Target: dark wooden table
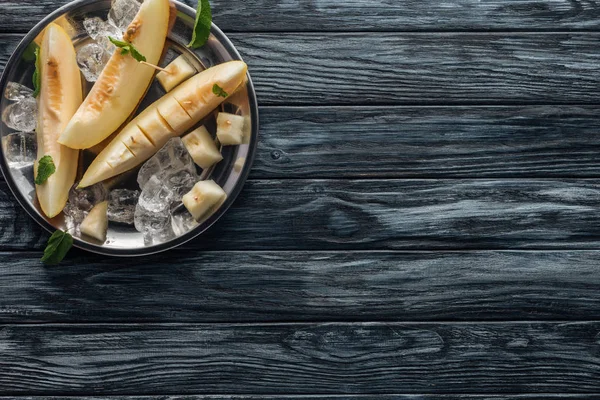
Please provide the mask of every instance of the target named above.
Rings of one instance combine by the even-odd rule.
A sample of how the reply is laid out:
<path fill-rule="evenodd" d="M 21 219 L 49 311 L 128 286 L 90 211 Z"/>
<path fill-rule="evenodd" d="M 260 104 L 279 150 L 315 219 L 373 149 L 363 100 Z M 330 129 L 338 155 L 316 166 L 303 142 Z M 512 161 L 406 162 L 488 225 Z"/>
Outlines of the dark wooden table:
<path fill-rule="evenodd" d="M 38 261 L 47 236 L 16 203 L 3 181 L 0 190 L 0 398 L 88 399 L 459 399 L 600 399 L 600 50 L 600 2 L 571 0 L 213 0 L 214 20 L 228 34 L 250 66 L 260 100 L 261 136 L 257 159 L 243 194 L 216 228 L 179 250 L 140 259 L 112 259 L 74 251 L 60 267 L 44 267 Z M 0 62 L 2 66 L 26 31 L 66 0 L 0 0 Z"/>

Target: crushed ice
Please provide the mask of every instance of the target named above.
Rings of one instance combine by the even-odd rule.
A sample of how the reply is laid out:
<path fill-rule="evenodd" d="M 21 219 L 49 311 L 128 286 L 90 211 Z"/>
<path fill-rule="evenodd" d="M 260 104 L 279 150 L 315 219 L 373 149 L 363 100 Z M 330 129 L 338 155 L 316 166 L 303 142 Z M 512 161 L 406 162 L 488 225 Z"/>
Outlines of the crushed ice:
<path fill-rule="evenodd" d="M 139 10 L 141 3 L 135 0 L 114 0 L 113 2 L 106 21 L 98 17 L 87 18 L 82 22 L 85 30 L 92 40 L 92 42 L 81 47 L 77 52 L 77 62 L 86 80 L 90 82 L 95 82 L 98 78 L 113 52 L 115 48 L 108 38 L 110 36 L 118 39 L 122 38 L 123 34 Z"/>
<path fill-rule="evenodd" d="M 180 235 L 187 232 L 186 227 L 192 224 L 187 221 L 181 221 L 181 215 L 177 213 L 177 221 L 172 220 L 172 210 L 177 210 L 183 195 L 191 190 L 199 179 L 194 161 L 191 157 L 181 139 L 177 137 L 169 140 L 166 145 L 144 164 L 138 174 L 138 183 L 142 191 L 135 215 L 135 226 L 137 230 L 143 233 L 147 244 L 157 244 L 169 240 L 175 235 Z"/>

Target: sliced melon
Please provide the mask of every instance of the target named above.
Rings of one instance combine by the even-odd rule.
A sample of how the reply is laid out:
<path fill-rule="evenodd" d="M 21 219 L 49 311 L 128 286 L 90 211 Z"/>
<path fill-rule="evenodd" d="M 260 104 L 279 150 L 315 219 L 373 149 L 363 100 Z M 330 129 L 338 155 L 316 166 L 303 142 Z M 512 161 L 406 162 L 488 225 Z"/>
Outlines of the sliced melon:
<path fill-rule="evenodd" d="M 243 171 L 242 170 L 246 162 L 246 158 L 244 157 L 239 157 L 234 164 L 234 170 L 237 172 Z"/>
<path fill-rule="evenodd" d="M 38 119 L 37 130 L 38 156 L 34 168 L 34 173 L 37 177 L 39 159 L 46 155 L 51 156 L 57 170 L 44 184 L 36 186 L 36 192 L 42 210 L 48 217 L 53 218 L 61 212 L 65 206 L 68 198 L 68 193 L 76 178 L 79 152 L 58 143 L 57 139 L 82 102 L 82 88 L 80 72 L 76 60 L 75 50 L 68 34 L 58 24 L 50 24 L 45 31 L 42 39 L 40 51 L 41 87 L 38 105 Z"/>
<path fill-rule="evenodd" d="M 118 48 L 114 53 L 83 103 L 60 136 L 60 143 L 75 149 L 84 149 L 89 148 L 101 142 L 118 129 L 135 109 L 142 98 L 151 82 L 155 72 L 153 68 L 138 62 L 129 54 L 123 54 Z M 140 53 L 146 57 L 148 63 L 157 64 L 161 56 L 168 31 L 170 7 L 169 0 L 146 0 L 124 35 L 123 40 L 132 43 Z"/>
<path fill-rule="evenodd" d="M 185 56 L 182 55 L 178 57 L 167 66 L 164 71 L 159 72 L 156 77 L 159 82 L 167 93 L 184 81 L 196 74 L 196 69 L 186 60 Z"/>
<path fill-rule="evenodd" d="M 224 159 L 211 135 L 206 128 L 203 126 L 182 137 L 182 141 L 195 163 L 203 169 L 207 169 Z"/>
<path fill-rule="evenodd" d="M 80 227 L 81 232 L 102 242 L 106 241 L 106 238 L 108 226 L 108 218 L 107 214 L 108 204 L 108 200 L 95 205 L 83 221 Z"/>
<path fill-rule="evenodd" d="M 234 145 L 239 145 L 243 143 L 245 118 L 241 116 L 222 112 L 218 114 L 217 121 L 217 136 L 220 142 L 223 146 Z"/>
<path fill-rule="evenodd" d="M 194 218 L 198 221 L 207 216 L 208 212 L 220 205 L 227 199 L 227 194 L 221 187 L 212 180 L 198 182 L 192 189 L 192 190 L 183 197 L 183 204 Z"/>
<path fill-rule="evenodd" d="M 85 173 L 80 183 L 81 187 L 89 186 L 122 173 L 141 164 L 148 159 L 162 147 L 171 137 L 182 135 L 199 122 L 226 99 L 216 95 L 212 92 L 213 84 L 217 84 L 229 94 L 233 93 L 245 80 L 247 69 L 246 64 L 240 61 L 232 61 L 211 68 L 191 78 L 151 105 L 128 124 L 96 158 Z M 135 154 L 125 151 L 128 136 L 137 135 L 138 130 L 142 131 L 148 139 L 146 145 L 137 147 Z"/>
<path fill-rule="evenodd" d="M 161 115 L 156 108 L 149 108 L 137 121 L 136 126 L 142 131 L 157 150 L 163 147 L 169 139 L 178 136 L 167 122 Z M 183 114 L 186 119 L 188 114 Z"/>

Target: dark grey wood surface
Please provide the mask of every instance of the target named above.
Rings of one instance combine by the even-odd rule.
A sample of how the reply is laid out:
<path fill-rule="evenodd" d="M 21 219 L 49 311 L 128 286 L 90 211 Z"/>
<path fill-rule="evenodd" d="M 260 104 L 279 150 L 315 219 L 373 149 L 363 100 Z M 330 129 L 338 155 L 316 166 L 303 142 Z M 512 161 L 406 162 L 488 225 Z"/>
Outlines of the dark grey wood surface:
<path fill-rule="evenodd" d="M 349 252 L 300 251 L 288 252 L 225 252 L 189 250 L 180 255 L 168 254 L 133 260 L 117 260 L 99 257 L 92 259 L 85 252 L 76 252 L 64 263 L 54 268 L 42 269 L 38 267 L 39 253 L 3 253 L 0 257 L 0 282 L 13 282 L 14 286 L 5 286 L 0 304 L 0 323 L 81 322 L 115 323 L 138 322 L 198 322 L 213 323 L 242 322 L 381 321 L 502 321 L 515 319 L 531 321 L 541 320 L 586 321 L 600 320 L 600 299 L 597 280 L 600 251 L 535 251 L 381 252 L 377 251 Z"/>
<path fill-rule="evenodd" d="M 467 180 L 441 179 L 434 180 L 414 179 L 403 180 L 395 179 L 344 180 L 320 179 L 267 179 L 246 182 L 244 193 L 226 215 L 200 238 L 184 245 L 183 249 L 221 250 L 299 250 L 482 249 L 600 249 L 600 182 L 595 179 L 522 179 L 498 180 L 476 179 Z M 6 183 L 0 181 L 0 213 L 5 223 L 0 229 L 0 247 L 6 250 L 43 249 L 47 236 L 14 201 Z"/>
<path fill-rule="evenodd" d="M 506 104 L 598 104 L 600 100 L 600 76 L 597 72 L 600 56 L 597 50 L 600 33 L 376 33 L 234 33 L 229 36 L 249 64 L 261 105 L 305 105 L 312 106 L 349 105 L 373 105 Z M 22 36 L 18 34 L 5 34 L 0 39 L 0 66 L 4 63 Z"/>
<path fill-rule="evenodd" d="M 455 0 L 448 2 L 433 0 L 297 0 L 259 0 L 247 1 L 211 0 L 215 22 L 227 32 L 252 32 L 263 31 L 295 32 L 310 31 L 442 31 L 475 30 L 489 31 L 504 30 L 528 30 L 532 29 L 552 31 L 561 30 L 595 30 L 600 28 L 600 3 L 596 0 L 486 0 Z M 50 12 L 65 4 L 69 0 L 2 0 L 3 18 L 2 31 L 27 31 Z M 197 0 L 183 0 L 182 2 L 195 7 Z"/>
<path fill-rule="evenodd" d="M 600 158 L 600 2 L 593 0 L 370 0 L 268 0 L 248 1 L 212 0 L 216 24 L 225 30 L 248 63 L 260 99 L 261 135 L 256 161 L 244 192 L 216 227 L 178 250 L 140 259 L 114 259 L 75 251 L 58 267 L 43 267 L 38 259 L 48 237 L 15 202 L 6 184 L 0 180 L 0 399 L 224 400 L 229 399 L 495 400 L 600 399 Z M 68 0 L 0 0 L 0 71 L 25 31 Z"/>
<path fill-rule="evenodd" d="M 8 394 L 43 394 L 70 395 L 136 393 L 141 394 L 182 394 L 203 392 L 213 394 L 271 394 L 408 393 L 459 393 L 475 386 L 480 393 L 558 392 L 585 393 L 595 392 L 600 378 L 600 360 L 598 356 L 598 340 L 599 322 L 557 323 L 437 323 L 385 323 L 267 324 L 147 325 L 5 325 L 0 332 L 4 348 L 0 374 L 0 387 Z"/>
<path fill-rule="evenodd" d="M 104 396 L 100 397 L 92 396 L 86 396 L 85 400 L 264 400 L 312 400 L 316 399 L 335 400 L 451 400 L 465 399 L 474 400 L 540 400 L 555 399 L 584 400 L 597 399 L 598 395 L 593 394 L 589 395 L 583 394 L 545 394 L 541 395 L 531 394 L 476 395 L 468 394 L 453 395 L 437 394 L 388 394 L 386 395 L 379 394 L 375 395 L 177 395 L 155 396 Z M 22 400 L 80 400 L 82 397 L 66 396 L 19 396 L 18 398 Z M 12 400 L 16 397 L 0 397 L 0 400 Z"/>

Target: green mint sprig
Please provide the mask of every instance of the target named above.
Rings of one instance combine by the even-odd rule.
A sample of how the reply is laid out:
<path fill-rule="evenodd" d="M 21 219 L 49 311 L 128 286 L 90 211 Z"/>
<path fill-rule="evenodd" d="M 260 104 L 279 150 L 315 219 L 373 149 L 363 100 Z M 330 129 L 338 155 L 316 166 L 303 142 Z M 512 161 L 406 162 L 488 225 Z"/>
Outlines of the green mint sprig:
<path fill-rule="evenodd" d="M 73 245 L 73 239 L 72 235 L 61 230 L 58 230 L 53 233 L 49 239 L 42 258 L 41 261 L 48 265 L 56 265 L 62 261 L 72 247 Z"/>
<path fill-rule="evenodd" d="M 35 59 L 35 68 L 32 79 L 34 88 L 34 91 L 33 96 L 37 98 L 41 90 L 41 76 L 40 53 L 40 48 L 36 47 L 34 51 Z"/>
<path fill-rule="evenodd" d="M 56 168 L 54 163 L 52 157 L 48 155 L 44 155 L 39 161 L 38 164 L 37 175 L 35 178 L 35 184 L 40 185 L 44 184 L 52 174 L 56 173 Z"/>
<path fill-rule="evenodd" d="M 227 98 L 228 97 L 228 93 L 222 89 L 219 85 L 215 83 L 213 86 L 212 90 L 215 95 L 219 97 Z"/>
<path fill-rule="evenodd" d="M 139 52 L 134 46 L 133 44 L 128 42 L 119 40 L 109 36 L 109 41 L 117 47 L 121 49 L 121 54 L 123 55 L 130 54 L 136 61 L 141 62 L 146 62 L 146 57 Z"/>
<path fill-rule="evenodd" d="M 207 41 L 210 35 L 211 26 L 212 22 L 212 14 L 210 5 L 208 0 L 198 0 L 198 4 L 196 14 L 196 18 L 191 41 L 187 46 L 193 48 L 198 48 L 204 45 Z"/>

